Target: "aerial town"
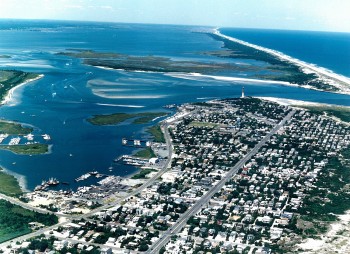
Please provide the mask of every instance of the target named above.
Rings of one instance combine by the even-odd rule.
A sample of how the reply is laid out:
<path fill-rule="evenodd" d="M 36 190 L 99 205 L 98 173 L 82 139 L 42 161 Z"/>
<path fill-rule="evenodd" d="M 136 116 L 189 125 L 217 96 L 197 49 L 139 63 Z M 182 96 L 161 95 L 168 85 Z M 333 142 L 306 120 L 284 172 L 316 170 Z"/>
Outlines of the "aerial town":
<path fill-rule="evenodd" d="M 241 98 L 208 101 L 178 106 L 175 114 L 160 123 L 167 144 L 151 144 L 157 156 L 141 166 L 152 170 L 142 179 L 123 178 L 110 176 L 100 181 L 98 186 L 80 187 L 76 192 L 39 190 L 24 194 L 20 201 L 39 210 L 55 214 L 59 217 L 59 223 L 49 227 L 35 225 L 32 233 L 4 243 L 0 245 L 1 253 L 170 253 L 253 253 L 258 254 L 281 253 L 299 250 L 295 246 L 304 239 L 325 231 L 329 222 L 334 221 L 335 216 L 329 212 L 329 206 L 336 206 L 339 198 L 348 198 L 346 191 L 340 191 L 345 185 L 341 171 L 346 162 L 342 155 L 347 154 L 350 141 L 350 127 L 329 117 L 302 109 L 283 105 L 256 98 L 245 97 L 243 93 Z M 323 224 L 317 222 L 318 216 L 323 216 Z"/>

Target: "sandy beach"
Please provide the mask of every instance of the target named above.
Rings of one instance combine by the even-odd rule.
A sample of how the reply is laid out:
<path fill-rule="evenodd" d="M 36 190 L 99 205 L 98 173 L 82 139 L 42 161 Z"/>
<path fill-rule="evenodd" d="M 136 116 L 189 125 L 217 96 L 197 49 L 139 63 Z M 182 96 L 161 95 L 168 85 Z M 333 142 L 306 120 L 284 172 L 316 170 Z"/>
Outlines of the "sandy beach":
<path fill-rule="evenodd" d="M 231 41 L 268 53 L 280 59 L 294 64 L 300 67 L 303 72 L 307 74 L 313 73 L 317 75 L 319 79 L 324 81 L 330 85 L 339 89 L 337 93 L 350 94 L 350 78 L 335 73 L 331 71 L 326 69 L 300 60 L 284 54 L 281 52 L 267 48 L 263 47 L 250 43 L 231 37 L 221 34 L 218 29 L 215 29 L 213 33 L 216 35 Z M 310 86 L 301 86 L 306 88 L 318 90 Z"/>
<path fill-rule="evenodd" d="M 349 107 L 341 105 L 330 104 L 322 103 L 311 102 L 299 100 L 289 99 L 273 97 L 255 97 L 263 100 L 267 100 L 269 101 L 278 103 L 282 105 L 291 106 L 316 106 L 335 107 L 340 107 L 349 108 Z"/>
<path fill-rule="evenodd" d="M 250 83 L 273 84 L 298 87 L 298 85 L 283 81 L 268 80 L 254 79 L 249 78 L 233 77 L 226 76 L 206 75 L 198 73 L 168 73 L 164 75 L 173 77 L 178 78 L 193 80 L 197 80 L 202 78 L 205 79 L 211 79 L 221 81 L 231 82 Z"/>
<path fill-rule="evenodd" d="M 35 78 L 29 79 L 22 83 L 10 89 L 7 93 L 5 97 L 1 102 L 0 105 L 8 104 L 11 100 L 14 92 L 15 92 L 15 90 L 29 83 L 40 79 L 44 77 L 44 76 L 42 73 Z"/>

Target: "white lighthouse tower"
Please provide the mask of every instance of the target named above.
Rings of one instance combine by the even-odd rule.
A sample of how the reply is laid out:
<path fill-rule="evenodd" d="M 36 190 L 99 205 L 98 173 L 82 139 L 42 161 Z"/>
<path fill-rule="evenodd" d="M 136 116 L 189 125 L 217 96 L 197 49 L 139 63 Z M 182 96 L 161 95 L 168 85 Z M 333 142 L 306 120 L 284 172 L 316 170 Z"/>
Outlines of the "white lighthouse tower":
<path fill-rule="evenodd" d="M 242 93 L 241 98 L 245 98 L 244 89 L 244 87 L 242 87 Z"/>

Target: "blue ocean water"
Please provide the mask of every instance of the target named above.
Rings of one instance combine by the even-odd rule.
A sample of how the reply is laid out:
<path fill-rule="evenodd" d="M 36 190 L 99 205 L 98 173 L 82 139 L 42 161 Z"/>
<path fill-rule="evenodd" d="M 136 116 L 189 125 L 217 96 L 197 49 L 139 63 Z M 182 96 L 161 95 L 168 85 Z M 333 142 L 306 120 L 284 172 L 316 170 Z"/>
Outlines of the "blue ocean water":
<path fill-rule="evenodd" d="M 240 59 L 225 59 L 201 54 L 202 52 L 219 50 L 223 44 L 202 33 L 197 33 L 209 28 L 196 27 L 82 22 L 32 21 L 17 21 L 1 20 L 0 25 L 0 55 L 10 55 L 12 58 L 0 58 L 0 69 L 15 69 L 45 74 L 44 78 L 17 89 L 10 104 L 0 107 L 0 118 L 17 121 L 34 126 L 36 135 L 47 133 L 52 137 L 51 154 L 35 156 L 23 156 L 0 150 L 0 165 L 5 168 L 21 176 L 25 176 L 27 188 L 32 189 L 44 179 L 55 177 L 62 181 L 73 183 L 74 178 L 93 170 L 97 170 L 102 173 L 125 176 L 138 170 L 132 167 L 113 164 L 113 159 L 123 154 L 133 153 L 133 148 L 121 146 L 122 137 L 139 138 L 148 138 L 145 128 L 157 122 L 140 125 L 125 123 L 115 126 L 93 126 L 85 120 L 92 115 L 123 112 L 166 111 L 164 105 L 240 96 L 243 85 L 248 96 L 269 96 L 346 105 L 350 105 L 350 96 L 315 91 L 275 84 L 219 81 L 206 78 L 181 77 L 160 73 L 127 72 L 120 70 L 107 70 L 85 65 L 78 59 L 55 54 L 70 49 L 83 49 L 137 55 L 165 56 L 174 59 L 220 62 L 245 61 Z M 239 76 L 243 73 L 226 73 L 231 76 Z M 244 64 L 261 64 L 248 61 Z M 316 61 L 312 63 L 322 66 L 321 62 Z"/>
<path fill-rule="evenodd" d="M 280 51 L 286 54 L 302 60 L 328 69 L 334 72 L 345 76 L 350 77 L 350 33 L 321 32 L 305 31 L 270 30 L 262 29 L 250 29 L 228 28 L 223 28 L 219 30 L 224 34 L 230 36 L 255 44 Z"/>

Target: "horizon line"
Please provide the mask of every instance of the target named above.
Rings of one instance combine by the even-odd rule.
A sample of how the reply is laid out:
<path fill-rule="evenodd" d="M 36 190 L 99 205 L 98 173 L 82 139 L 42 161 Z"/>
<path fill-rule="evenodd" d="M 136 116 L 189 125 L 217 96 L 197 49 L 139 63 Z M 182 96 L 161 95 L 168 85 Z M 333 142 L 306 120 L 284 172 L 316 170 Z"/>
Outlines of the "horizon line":
<path fill-rule="evenodd" d="M 183 24 L 161 23 L 152 23 L 144 22 L 146 23 L 134 22 L 112 21 L 89 20 L 84 20 L 62 19 L 58 19 L 36 18 L 30 19 L 22 18 L 0 18 L 0 21 L 7 21 L 5 20 L 14 21 L 38 21 L 61 22 L 72 22 L 89 23 L 120 24 L 124 24 L 147 25 L 156 25 L 177 26 L 200 27 L 214 28 L 219 29 L 226 28 L 254 30 L 262 30 L 285 31 L 291 31 L 310 32 L 314 32 L 335 33 L 350 34 L 350 32 L 341 31 L 319 30 L 312 30 L 306 29 L 308 30 L 298 29 L 276 28 L 272 28 L 250 27 L 227 26 L 210 25 L 190 24 Z"/>

